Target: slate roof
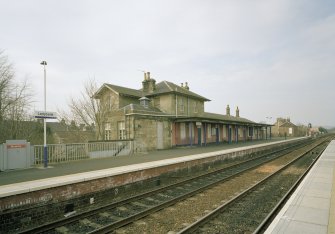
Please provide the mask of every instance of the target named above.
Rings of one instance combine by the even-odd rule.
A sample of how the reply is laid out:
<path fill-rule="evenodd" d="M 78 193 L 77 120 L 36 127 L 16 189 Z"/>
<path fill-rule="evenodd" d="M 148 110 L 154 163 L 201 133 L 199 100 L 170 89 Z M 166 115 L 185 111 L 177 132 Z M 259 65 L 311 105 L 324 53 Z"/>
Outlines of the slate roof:
<path fill-rule="evenodd" d="M 181 94 L 187 96 L 189 96 L 206 101 L 210 101 L 210 100 L 204 97 L 186 89 L 179 86 L 171 82 L 166 81 L 162 81 L 162 82 L 156 84 L 156 90 L 153 92 L 148 94 L 147 96 L 153 96 L 166 93 L 176 93 Z"/>
<path fill-rule="evenodd" d="M 206 118 L 211 119 L 219 120 L 232 122 L 245 123 L 250 123 L 254 124 L 256 123 L 252 121 L 245 118 L 237 117 L 230 115 L 225 115 L 213 113 L 205 112 L 204 113 L 202 116 Z"/>
<path fill-rule="evenodd" d="M 128 111 L 128 113 L 147 114 L 154 115 L 158 115 L 171 116 L 171 115 L 161 111 L 157 108 L 150 106 L 149 107 L 145 107 L 141 105 L 137 104 L 130 104 L 120 109 L 123 110 Z"/>
<path fill-rule="evenodd" d="M 290 122 L 285 122 L 281 124 L 280 123 L 279 127 L 296 127 L 296 125 Z"/>
<path fill-rule="evenodd" d="M 241 123 L 254 125 L 265 126 L 271 126 L 267 124 L 257 123 L 252 121 L 245 118 L 238 117 L 219 114 L 214 113 L 204 112 L 203 114 L 191 116 L 177 116 L 177 117 L 173 114 L 168 114 L 159 110 L 158 108 L 150 107 L 144 107 L 138 104 L 130 104 L 120 109 L 128 111 L 128 114 L 132 113 L 133 114 L 144 114 L 157 115 L 164 116 L 172 118 L 176 120 L 176 122 L 183 122 L 188 120 L 197 121 L 197 120 L 201 121 L 205 121 L 224 122 L 232 124 L 236 123 Z"/>
<path fill-rule="evenodd" d="M 126 95 L 129 96 L 137 97 L 139 98 L 143 96 L 143 92 L 140 90 L 133 89 L 120 86 L 118 86 L 110 84 L 103 84 L 105 85 L 111 89 L 119 93 L 120 94 Z"/>
<path fill-rule="evenodd" d="M 270 126 L 269 124 L 265 124 L 259 123 L 254 122 L 245 118 L 237 117 L 229 115 L 230 116 L 226 115 L 218 114 L 214 113 L 204 112 L 205 113 L 195 116 L 179 116 L 177 121 L 178 123 L 178 120 L 184 121 L 187 119 L 198 119 L 202 121 L 206 120 L 210 121 L 211 120 L 215 122 L 224 122 L 232 124 L 237 123 L 241 123 L 254 125 L 265 126 Z"/>
<path fill-rule="evenodd" d="M 210 101 L 210 100 L 204 97 L 186 89 L 179 86 L 171 82 L 166 81 L 162 81 L 162 82 L 156 84 L 156 88 L 153 92 L 149 93 L 144 93 L 141 88 L 138 90 L 124 87 L 105 83 L 96 93 L 93 97 L 98 98 L 102 90 L 106 87 L 122 95 L 138 98 L 146 96 L 146 97 L 155 96 L 160 95 L 158 94 L 173 93 L 177 93 L 183 95 L 188 96 L 199 99 L 205 101 Z"/>

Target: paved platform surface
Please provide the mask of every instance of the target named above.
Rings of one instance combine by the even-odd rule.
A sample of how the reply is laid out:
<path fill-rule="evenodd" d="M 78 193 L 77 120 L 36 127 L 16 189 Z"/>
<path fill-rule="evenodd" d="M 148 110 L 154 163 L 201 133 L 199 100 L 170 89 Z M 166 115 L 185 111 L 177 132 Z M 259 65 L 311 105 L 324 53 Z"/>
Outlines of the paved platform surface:
<path fill-rule="evenodd" d="M 50 168 L 44 169 L 42 167 L 0 172 L 0 186 L 29 181 L 74 174 L 79 173 L 105 169 L 129 165 L 161 160 L 185 156 L 211 152 L 234 148 L 267 143 L 283 140 L 283 138 L 274 138 L 270 140 L 262 140 L 250 142 L 246 142 L 217 145 L 211 145 L 204 147 L 188 147 L 165 150 L 155 151 L 144 154 L 139 154 L 128 156 L 121 156 L 97 159 L 89 159 L 85 160 L 54 164 L 49 164 Z"/>
<path fill-rule="evenodd" d="M 300 233 L 307 234 L 326 234 L 335 233 L 335 139 L 328 146 L 319 159 L 280 212 L 268 228 L 265 233 L 275 233 L 296 234 Z"/>

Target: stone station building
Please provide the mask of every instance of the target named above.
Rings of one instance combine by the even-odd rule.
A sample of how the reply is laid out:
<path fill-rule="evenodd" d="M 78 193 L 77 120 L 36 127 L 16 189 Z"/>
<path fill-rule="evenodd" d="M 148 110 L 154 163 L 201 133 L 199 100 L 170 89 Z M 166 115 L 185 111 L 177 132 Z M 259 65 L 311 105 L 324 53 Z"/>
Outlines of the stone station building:
<path fill-rule="evenodd" d="M 235 116 L 231 116 L 229 104 L 226 108 L 226 115 L 204 112 L 204 103 L 210 100 L 189 90 L 188 82 L 179 86 L 173 83 L 167 81 L 163 81 L 156 84 L 156 80 L 150 77 L 150 72 L 145 72 L 142 84 L 142 88 L 137 90 L 105 83 L 100 88 L 93 97 L 99 99 L 105 108 L 104 135 L 104 140 L 134 140 L 135 147 L 135 151 L 144 151 L 158 149 L 165 149 L 177 146 L 191 146 L 196 145 L 201 146 L 213 143 L 215 144 L 264 139 L 271 137 L 271 125 L 256 123 L 247 119 L 240 117 L 238 107 L 237 107 Z"/>
<path fill-rule="evenodd" d="M 290 121 L 290 118 L 283 118 L 279 117 L 281 118 L 277 118 L 276 122 L 272 125 L 271 129 L 273 136 L 280 137 L 285 137 L 283 136 L 291 137 L 295 137 L 299 136 L 298 131 L 298 127 Z"/>

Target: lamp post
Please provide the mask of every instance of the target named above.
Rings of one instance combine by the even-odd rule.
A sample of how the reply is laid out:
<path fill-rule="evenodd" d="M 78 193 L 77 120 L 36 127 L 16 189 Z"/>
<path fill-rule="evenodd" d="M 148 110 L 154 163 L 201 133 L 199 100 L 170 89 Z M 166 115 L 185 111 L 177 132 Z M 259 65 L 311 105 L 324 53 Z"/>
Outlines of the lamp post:
<path fill-rule="evenodd" d="M 44 154 L 44 168 L 47 168 L 48 164 L 47 150 L 46 133 L 46 118 L 44 118 L 44 152 L 43 150 Z M 46 113 L 46 68 L 47 62 L 45 61 L 43 61 L 39 64 L 43 65 L 44 71 L 44 110 Z"/>

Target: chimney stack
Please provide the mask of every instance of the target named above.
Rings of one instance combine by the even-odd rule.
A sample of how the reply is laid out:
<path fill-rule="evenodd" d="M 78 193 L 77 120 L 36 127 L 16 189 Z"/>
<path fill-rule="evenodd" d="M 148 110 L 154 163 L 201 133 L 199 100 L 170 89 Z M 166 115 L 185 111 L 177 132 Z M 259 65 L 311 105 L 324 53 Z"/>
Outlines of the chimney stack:
<path fill-rule="evenodd" d="M 239 109 L 237 105 L 236 112 L 236 117 L 240 117 L 239 114 Z"/>
<path fill-rule="evenodd" d="M 226 115 L 230 116 L 230 109 L 229 105 L 227 105 L 226 110 Z"/>
<path fill-rule="evenodd" d="M 183 87 L 187 90 L 189 90 L 188 82 L 185 82 L 185 87 Z"/>
<path fill-rule="evenodd" d="M 142 89 L 144 93 L 152 93 L 156 88 L 155 84 L 156 82 L 155 80 L 150 78 L 150 72 L 145 72 L 144 77 L 144 81 L 142 83 Z"/>
<path fill-rule="evenodd" d="M 183 83 L 181 83 L 181 87 L 184 88 Z"/>

